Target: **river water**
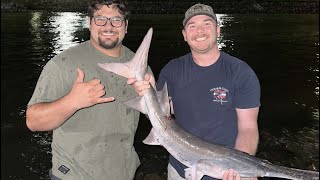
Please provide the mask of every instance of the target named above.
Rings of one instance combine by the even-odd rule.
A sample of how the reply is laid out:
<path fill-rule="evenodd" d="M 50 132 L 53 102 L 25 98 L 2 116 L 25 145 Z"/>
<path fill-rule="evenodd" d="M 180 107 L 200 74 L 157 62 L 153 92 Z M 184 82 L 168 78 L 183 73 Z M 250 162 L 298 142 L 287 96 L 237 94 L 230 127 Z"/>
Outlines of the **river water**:
<path fill-rule="evenodd" d="M 259 118 L 260 142 L 257 156 L 277 164 L 286 166 L 319 171 L 319 58 L 319 15 L 269 14 L 218 14 L 222 35 L 219 41 L 220 49 L 247 62 L 256 72 L 260 80 L 262 90 L 261 107 Z M 89 38 L 88 21 L 84 14 L 72 12 L 57 12 L 53 13 L 39 12 L 27 12 L 23 13 L 1 13 L 1 179 L 23 180 L 48 179 L 48 171 L 51 165 L 51 132 L 32 132 L 27 129 L 25 123 L 25 110 L 41 71 L 46 62 L 60 52 Z M 149 55 L 149 64 L 157 77 L 162 67 L 171 59 L 186 54 L 189 50 L 181 35 L 182 21 L 182 15 L 134 15 L 129 22 L 129 28 L 124 44 L 135 52 L 149 27 L 154 27 L 154 33 Z M 140 179 L 147 174 L 157 174 L 161 177 L 165 177 L 168 154 L 162 147 L 144 145 L 141 141 L 146 137 L 151 126 L 147 120 L 142 116 L 136 136 L 135 146 L 142 162 L 135 179 Z"/>

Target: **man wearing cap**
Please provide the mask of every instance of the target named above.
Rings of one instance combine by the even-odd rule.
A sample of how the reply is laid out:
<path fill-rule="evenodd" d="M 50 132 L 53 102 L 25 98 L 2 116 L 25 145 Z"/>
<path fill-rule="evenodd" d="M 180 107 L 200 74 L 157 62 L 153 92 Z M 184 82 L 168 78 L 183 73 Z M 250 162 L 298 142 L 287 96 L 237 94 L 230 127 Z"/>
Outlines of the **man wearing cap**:
<path fill-rule="evenodd" d="M 257 121 L 260 103 L 260 86 L 259 81 L 255 73 L 245 62 L 226 53 L 218 49 L 217 39 L 220 35 L 220 28 L 215 14 L 210 6 L 198 3 L 189 8 L 186 12 L 182 32 L 184 39 L 190 47 L 191 53 L 172 60 L 162 69 L 156 86 L 159 91 L 166 81 L 169 94 L 172 98 L 172 102 L 174 109 L 175 119 L 180 125 L 193 134 L 214 143 L 220 144 L 246 152 L 252 155 L 256 153 L 259 138 Z M 184 169 L 187 167 L 170 155 L 168 169 L 168 180 L 180 180 L 184 179 Z M 150 75 L 146 74 L 145 82 L 134 82 L 135 90 L 142 96 L 149 86 L 146 82 L 154 84 L 154 80 L 149 80 Z M 223 180 L 240 179 L 239 173 L 229 170 L 224 175 Z M 213 178 L 205 176 L 201 180 L 212 180 Z"/>

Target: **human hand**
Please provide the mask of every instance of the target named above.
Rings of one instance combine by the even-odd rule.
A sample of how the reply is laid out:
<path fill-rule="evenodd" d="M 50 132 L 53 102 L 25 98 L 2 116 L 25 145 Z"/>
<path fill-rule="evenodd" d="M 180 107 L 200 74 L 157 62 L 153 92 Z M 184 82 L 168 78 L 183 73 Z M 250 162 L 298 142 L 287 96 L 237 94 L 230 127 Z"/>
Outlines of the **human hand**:
<path fill-rule="evenodd" d="M 101 103 L 110 102 L 114 100 L 114 97 L 101 98 L 105 95 L 105 93 L 104 86 L 99 79 L 93 79 L 87 82 L 84 82 L 84 73 L 81 69 L 77 68 L 77 78 L 73 85 L 72 89 L 68 95 L 69 99 L 72 101 L 72 105 L 73 105 L 78 109 L 89 107 L 96 104 Z"/>
<path fill-rule="evenodd" d="M 231 169 L 227 171 L 223 174 L 223 180 L 259 180 L 256 178 L 241 178 L 239 173 L 235 171 L 232 169 Z"/>
<path fill-rule="evenodd" d="M 143 96 L 149 89 L 150 87 L 150 83 L 155 89 L 155 80 L 153 76 L 147 73 L 145 76 L 143 81 L 137 81 L 136 78 L 130 78 L 128 79 L 127 84 L 133 85 L 133 86 L 135 90 L 138 94 L 139 96 Z"/>

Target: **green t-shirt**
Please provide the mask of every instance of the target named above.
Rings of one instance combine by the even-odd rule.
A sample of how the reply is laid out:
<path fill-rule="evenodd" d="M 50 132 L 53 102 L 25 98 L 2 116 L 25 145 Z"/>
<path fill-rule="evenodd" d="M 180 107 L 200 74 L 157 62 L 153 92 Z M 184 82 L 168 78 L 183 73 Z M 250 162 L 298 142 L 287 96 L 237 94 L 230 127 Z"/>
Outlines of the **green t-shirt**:
<path fill-rule="evenodd" d="M 131 59 L 134 53 L 123 45 L 121 56 L 116 58 L 108 56 L 97 50 L 91 45 L 90 41 L 86 41 L 61 53 L 48 62 L 44 68 L 40 76 L 33 95 L 28 105 L 30 105 L 41 102 L 52 102 L 68 94 L 71 90 L 77 76 L 76 68 L 81 68 L 85 74 L 85 82 L 96 78 L 100 79 L 106 90 L 106 97 L 114 96 L 116 101 L 107 103 L 99 104 L 79 110 L 62 125 L 53 131 L 52 150 L 52 174 L 55 176 L 64 180 L 105 180 L 109 179 L 120 180 L 132 180 L 136 170 L 140 163 L 136 152 L 133 146 L 134 135 L 138 125 L 139 117 L 139 112 L 124 105 L 123 102 L 132 99 L 138 95 L 131 86 L 126 84 L 127 79 L 106 71 L 97 65 L 97 63 L 116 62 L 125 62 Z M 61 171 L 67 170 L 66 175 Z"/>

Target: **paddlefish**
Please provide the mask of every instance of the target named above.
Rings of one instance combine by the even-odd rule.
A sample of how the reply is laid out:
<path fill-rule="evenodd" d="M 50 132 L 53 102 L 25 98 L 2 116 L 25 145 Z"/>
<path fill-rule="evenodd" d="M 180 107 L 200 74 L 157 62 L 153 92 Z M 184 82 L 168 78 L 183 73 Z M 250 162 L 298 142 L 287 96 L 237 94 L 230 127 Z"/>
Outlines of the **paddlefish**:
<path fill-rule="evenodd" d="M 135 109 L 146 115 L 149 119 L 152 125 L 151 131 L 143 142 L 149 145 L 161 145 L 174 157 L 187 167 L 185 170 L 185 178 L 188 180 L 199 180 L 205 175 L 218 179 L 222 179 L 224 172 L 230 169 L 237 171 L 242 178 L 259 177 L 276 177 L 297 180 L 319 180 L 319 172 L 292 168 L 276 165 L 247 153 L 221 145 L 210 142 L 193 135 L 179 125 L 170 114 L 170 109 L 167 85 L 165 84 L 162 90 L 158 92 L 152 85 L 144 95 L 123 103 Z M 138 81 L 143 80 L 147 70 L 147 66 L 148 54 L 151 42 L 153 31 L 151 27 L 144 38 L 132 59 L 125 63 L 111 63 L 97 64 L 102 68 L 108 71 L 127 78 L 131 78 L 135 77 Z"/>

